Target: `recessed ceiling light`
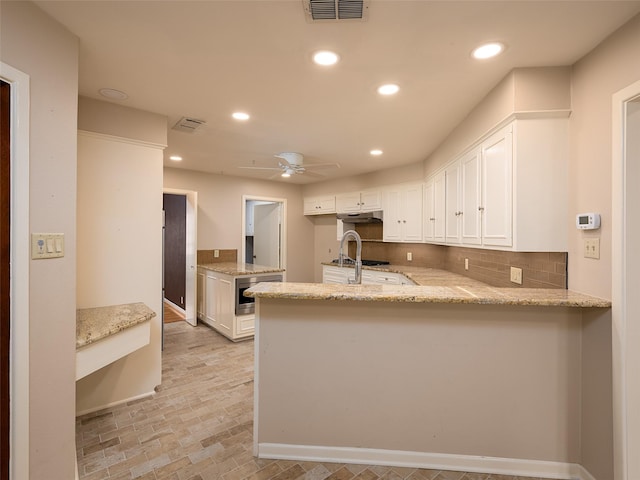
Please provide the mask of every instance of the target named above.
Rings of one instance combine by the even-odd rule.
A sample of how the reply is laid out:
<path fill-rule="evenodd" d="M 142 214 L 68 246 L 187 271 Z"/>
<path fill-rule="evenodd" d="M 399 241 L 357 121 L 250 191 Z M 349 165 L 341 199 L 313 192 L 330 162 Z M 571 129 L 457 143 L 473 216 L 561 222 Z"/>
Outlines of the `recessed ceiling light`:
<path fill-rule="evenodd" d="M 384 95 L 391 95 L 396 94 L 399 90 L 399 86 L 395 84 L 387 84 L 380 86 L 377 90 L 379 94 Z"/>
<path fill-rule="evenodd" d="M 328 66 L 336 64 L 340 58 L 336 53 L 326 50 L 316 52 L 313 56 L 313 60 L 316 64 L 324 66 Z"/>
<path fill-rule="evenodd" d="M 108 88 L 103 88 L 99 90 L 100 95 L 107 98 L 114 100 L 125 100 L 129 98 L 127 93 L 126 95 L 126 93 L 119 90 Z"/>
<path fill-rule="evenodd" d="M 181 161 L 184 159 L 181 156 L 173 155 L 169 157 L 170 160 L 175 161 Z"/>
<path fill-rule="evenodd" d="M 382 155 L 383 151 L 379 149 L 374 149 L 370 151 L 370 154 L 373 156 L 377 156 Z"/>
<path fill-rule="evenodd" d="M 244 112 L 234 112 L 232 115 L 233 118 L 240 121 L 245 121 L 249 119 L 250 117 L 250 115 Z"/>
<path fill-rule="evenodd" d="M 491 58 L 498 55 L 503 51 L 505 47 L 502 43 L 497 42 L 493 42 L 482 45 L 478 47 L 472 52 L 472 56 L 477 59 L 486 59 Z"/>

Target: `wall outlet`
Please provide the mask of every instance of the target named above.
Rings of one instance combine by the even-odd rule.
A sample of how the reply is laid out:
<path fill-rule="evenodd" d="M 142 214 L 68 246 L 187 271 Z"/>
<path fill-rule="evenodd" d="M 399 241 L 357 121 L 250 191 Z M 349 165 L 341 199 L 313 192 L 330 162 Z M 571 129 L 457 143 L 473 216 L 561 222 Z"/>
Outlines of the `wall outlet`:
<path fill-rule="evenodd" d="M 517 284 L 522 285 L 523 278 L 522 275 L 522 269 L 517 267 L 511 267 L 510 270 L 510 281 Z"/>
<path fill-rule="evenodd" d="M 469 260 L 470 259 L 466 258 L 464 260 L 464 266 L 465 270 L 469 270 Z"/>
<path fill-rule="evenodd" d="M 214 258 L 219 258 L 220 254 L 219 250 L 215 249 L 217 250 L 214 250 Z"/>
<path fill-rule="evenodd" d="M 584 240 L 584 257 L 587 258 L 600 259 L 600 251 L 599 238 L 588 238 Z"/>
<path fill-rule="evenodd" d="M 413 261 L 413 253 L 409 252 L 407 252 L 407 261 L 409 261 L 409 263 L 412 259 Z"/>

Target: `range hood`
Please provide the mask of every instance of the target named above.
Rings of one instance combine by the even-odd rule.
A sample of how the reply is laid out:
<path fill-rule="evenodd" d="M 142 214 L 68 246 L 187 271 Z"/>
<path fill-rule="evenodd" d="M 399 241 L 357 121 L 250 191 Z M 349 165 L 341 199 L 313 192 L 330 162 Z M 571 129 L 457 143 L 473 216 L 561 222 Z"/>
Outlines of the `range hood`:
<path fill-rule="evenodd" d="M 338 213 L 336 217 L 346 223 L 382 223 L 383 219 L 383 211 L 373 211 L 371 212 L 343 213 Z"/>

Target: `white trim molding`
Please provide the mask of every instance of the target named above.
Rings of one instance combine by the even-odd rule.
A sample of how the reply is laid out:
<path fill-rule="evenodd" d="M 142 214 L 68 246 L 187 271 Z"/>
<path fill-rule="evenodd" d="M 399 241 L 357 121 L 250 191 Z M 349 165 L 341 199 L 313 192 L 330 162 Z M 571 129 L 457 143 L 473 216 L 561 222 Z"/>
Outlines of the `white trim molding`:
<path fill-rule="evenodd" d="M 629 312 L 638 310 L 637 292 L 629 288 L 629 284 L 638 281 L 638 274 L 634 272 L 635 268 L 627 268 L 631 260 L 631 245 L 637 244 L 637 233 L 633 237 L 632 232 L 637 232 L 637 187 L 638 176 L 637 167 L 634 173 L 630 173 L 631 161 L 627 162 L 626 141 L 626 123 L 628 102 L 640 96 L 640 80 L 612 95 L 612 102 L 612 330 L 613 398 L 614 480 L 636 480 L 640 474 L 640 463 L 637 459 L 637 447 L 640 443 L 640 426 L 637 411 L 637 399 L 640 388 L 640 380 L 637 375 L 637 370 L 640 366 L 640 355 L 636 346 L 640 336 L 636 318 Z M 630 410 L 632 404 L 635 410 Z"/>
<path fill-rule="evenodd" d="M 255 453 L 260 458 L 302 461 L 376 465 L 470 472 L 569 480 L 595 480 L 580 464 L 523 459 L 518 459 L 465 455 L 358 448 L 297 445 L 266 443 L 259 443 Z"/>
<path fill-rule="evenodd" d="M 29 315 L 29 177 L 30 153 L 29 149 L 30 129 L 30 76 L 0 61 L 0 78 L 11 85 L 11 181 L 11 230 L 10 247 L 11 251 L 10 284 L 11 299 L 10 312 L 10 395 L 11 399 L 10 416 L 10 448 L 11 452 L 10 467 L 10 478 L 14 480 L 29 478 L 29 413 L 30 403 L 29 380 L 29 354 L 30 350 Z"/>

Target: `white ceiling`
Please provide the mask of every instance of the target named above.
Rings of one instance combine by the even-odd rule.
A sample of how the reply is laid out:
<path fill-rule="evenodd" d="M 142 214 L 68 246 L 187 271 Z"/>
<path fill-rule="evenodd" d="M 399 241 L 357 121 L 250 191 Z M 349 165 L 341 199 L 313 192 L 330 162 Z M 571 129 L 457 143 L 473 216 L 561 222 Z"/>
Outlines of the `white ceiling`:
<path fill-rule="evenodd" d="M 45 1 L 35 2 L 80 38 L 80 95 L 101 99 L 98 90 L 105 87 L 126 91 L 130 98 L 115 103 L 166 115 L 170 128 L 183 116 L 205 120 L 207 125 L 193 135 L 169 130 L 166 166 L 230 175 L 270 178 L 273 171 L 241 169 L 237 166 L 277 166 L 276 152 L 290 151 L 304 153 L 305 163 L 340 163 L 341 169 L 318 169 L 329 177 L 297 175 L 285 180 L 277 176 L 276 181 L 307 183 L 337 176 L 346 176 L 424 160 L 469 112 L 513 67 L 572 65 L 640 10 L 640 1 L 424 1 L 371 0 L 366 21 L 310 23 L 305 19 L 302 0 L 160 1 Z M 501 57 L 480 62 L 470 58 L 470 51 L 482 42 L 499 40 L 509 46 Z M 340 64 L 326 69 L 312 63 L 311 54 L 318 49 L 332 49 L 341 55 Z M 392 98 L 382 98 L 375 92 L 378 85 L 388 82 L 398 83 L 402 90 Z M 239 123 L 229 116 L 238 109 L 252 114 L 249 122 Z M 368 155 L 372 148 L 381 148 L 385 154 L 375 158 Z M 185 158 L 180 164 L 167 159 L 174 153 Z"/>

